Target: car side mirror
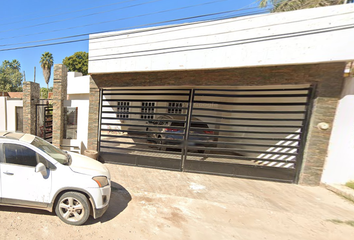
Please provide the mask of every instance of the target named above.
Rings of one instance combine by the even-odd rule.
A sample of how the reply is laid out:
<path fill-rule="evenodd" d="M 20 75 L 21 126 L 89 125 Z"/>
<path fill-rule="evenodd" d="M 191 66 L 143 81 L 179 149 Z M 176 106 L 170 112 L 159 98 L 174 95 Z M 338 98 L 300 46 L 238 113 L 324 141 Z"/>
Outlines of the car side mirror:
<path fill-rule="evenodd" d="M 47 174 L 47 170 L 44 164 L 40 162 L 41 163 L 39 163 L 36 165 L 35 170 L 36 173 L 39 172 L 44 176 L 48 175 Z"/>

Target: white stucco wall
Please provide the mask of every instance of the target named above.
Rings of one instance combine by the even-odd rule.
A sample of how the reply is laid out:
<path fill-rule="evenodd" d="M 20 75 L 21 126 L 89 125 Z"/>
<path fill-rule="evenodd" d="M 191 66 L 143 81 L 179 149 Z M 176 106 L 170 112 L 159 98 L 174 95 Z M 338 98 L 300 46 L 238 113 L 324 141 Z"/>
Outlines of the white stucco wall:
<path fill-rule="evenodd" d="M 7 99 L 7 130 L 12 131 L 16 131 L 16 107 L 23 107 L 23 100 L 21 99 Z"/>
<path fill-rule="evenodd" d="M 344 184 L 350 180 L 354 180 L 354 78 L 346 78 L 342 93 L 342 95 L 337 108 L 329 145 L 328 155 L 322 177 L 322 182 Z"/>
<path fill-rule="evenodd" d="M 167 28 L 152 28 L 140 33 L 133 33 L 139 30 L 123 31 L 90 35 L 89 48 L 89 73 L 98 73 L 146 71 L 223 68 L 314 63 L 353 60 L 354 56 L 353 40 L 354 32 L 354 4 L 333 6 L 280 13 L 265 14 L 192 24 L 178 25 Z M 342 28 L 349 25 L 348 29 Z"/>
<path fill-rule="evenodd" d="M 84 76 L 80 73 L 72 72 L 68 72 L 67 77 L 67 90 L 68 100 L 64 100 L 64 107 L 77 107 L 78 112 L 77 115 L 78 119 L 77 120 L 77 139 L 63 139 L 63 145 L 68 146 L 77 146 L 83 151 L 87 148 L 88 136 L 88 132 L 89 122 L 88 124 L 89 116 L 89 104 L 90 82 L 90 76 Z"/>
<path fill-rule="evenodd" d="M 0 131 L 3 131 L 7 129 L 6 118 L 6 99 L 7 97 L 0 96 Z"/>
<path fill-rule="evenodd" d="M 67 107 L 77 107 L 78 111 L 77 116 L 78 117 L 77 122 L 77 139 L 71 139 L 63 140 L 63 144 L 70 146 L 76 146 L 81 147 L 79 142 L 82 142 L 84 146 L 85 149 L 81 149 L 84 150 L 87 148 L 88 132 L 88 118 L 89 106 L 89 102 L 88 98 L 84 99 L 81 95 L 82 99 L 70 100 L 68 100 L 64 101 L 64 106 Z"/>
<path fill-rule="evenodd" d="M 22 107 L 23 103 L 22 99 L 10 99 L 7 97 L 0 97 L 0 131 L 16 131 L 16 107 Z"/>
<path fill-rule="evenodd" d="M 82 73 L 74 72 L 68 72 L 67 75 L 67 80 L 68 78 L 67 85 L 67 93 L 68 95 L 75 94 L 89 94 L 90 92 L 90 81 L 91 77 L 89 75 L 85 76 L 82 76 Z"/>

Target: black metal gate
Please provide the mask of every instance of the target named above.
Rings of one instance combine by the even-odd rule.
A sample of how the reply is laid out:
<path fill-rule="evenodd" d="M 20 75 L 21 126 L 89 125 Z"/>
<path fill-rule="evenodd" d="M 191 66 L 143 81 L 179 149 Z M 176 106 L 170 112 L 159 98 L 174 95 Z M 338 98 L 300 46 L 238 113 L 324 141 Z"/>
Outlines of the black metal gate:
<path fill-rule="evenodd" d="M 102 89 L 101 94 L 101 117 L 99 145 L 100 155 L 103 161 L 151 167 L 259 179 L 263 179 L 287 182 L 297 182 L 302 160 L 303 150 L 305 142 L 313 89 L 307 85 L 294 86 L 234 87 L 226 88 L 166 89 Z"/>
<path fill-rule="evenodd" d="M 43 104 L 37 104 L 36 107 L 36 117 L 37 115 L 36 122 L 36 135 L 40 137 L 51 143 L 52 143 L 52 139 L 53 119 L 53 106 L 47 103 Z"/>

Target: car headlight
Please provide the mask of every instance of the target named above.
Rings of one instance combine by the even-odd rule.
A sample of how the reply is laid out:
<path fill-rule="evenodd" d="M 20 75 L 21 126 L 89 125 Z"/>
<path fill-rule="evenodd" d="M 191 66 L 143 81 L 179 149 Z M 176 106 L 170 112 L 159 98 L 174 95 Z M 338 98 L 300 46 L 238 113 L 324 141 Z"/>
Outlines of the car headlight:
<path fill-rule="evenodd" d="M 109 185 L 109 183 L 107 177 L 103 176 L 99 176 L 91 178 L 97 183 L 99 187 L 103 187 Z"/>

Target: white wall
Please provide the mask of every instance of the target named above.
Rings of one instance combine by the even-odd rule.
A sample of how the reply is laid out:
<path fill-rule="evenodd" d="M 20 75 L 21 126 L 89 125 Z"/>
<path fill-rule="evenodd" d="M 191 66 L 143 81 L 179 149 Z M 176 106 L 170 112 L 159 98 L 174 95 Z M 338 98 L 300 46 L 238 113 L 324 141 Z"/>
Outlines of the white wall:
<path fill-rule="evenodd" d="M 16 107 L 23 107 L 23 100 L 21 99 L 7 99 L 7 130 L 12 131 L 16 131 Z"/>
<path fill-rule="evenodd" d="M 77 139 L 63 139 L 63 145 L 68 146 L 78 146 L 83 152 L 87 147 L 88 138 L 89 116 L 89 104 L 90 82 L 90 76 L 84 76 L 80 73 L 72 72 L 68 72 L 67 77 L 67 88 L 68 100 L 64 100 L 64 107 L 77 107 L 78 109 L 77 118 L 78 116 L 77 123 L 78 123 L 77 128 Z"/>
<path fill-rule="evenodd" d="M 144 30 L 149 30 L 142 33 L 133 33 L 138 30 L 123 31 L 90 35 L 89 48 L 89 73 L 96 73 L 173 70 L 204 69 L 276 65 L 316 63 L 322 62 L 345 61 L 354 59 L 354 51 L 353 44 L 354 28 L 338 29 L 343 26 L 354 23 L 354 4 L 332 6 L 281 13 L 265 14 L 192 24 L 176 25 L 166 29 L 154 28 Z M 322 32 L 329 28 L 338 28 L 334 31 Z"/>
<path fill-rule="evenodd" d="M 330 140 L 328 155 L 322 177 L 322 182 L 327 183 L 334 183 L 343 184 L 350 180 L 354 180 L 354 78 L 346 78 L 342 93 L 342 96 L 339 102 L 336 113 Z"/>
<path fill-rule="evenodd" d="M 10 99 L 7 97 L 2 97 L 1 95 L 0 100 L 0 130 L 7 131 L 15 131 L 16 129 L 16 107 L 22 107 L 23 103 L 22 99 Z"/>
<path fill-rule="evenodd" d="M 6 98 L 8 97 L 0 96 L 0 131 L 2 131 L 7 130 L 6 117 L 7 116 L 6 111 Z"/>
<path fill-rule="evenodd" d="M 78 123 L 77 128 L 77 139 L 71 139 L 63 140 L 64 145 L 71 146 L 77 146 L 81 147 L 79 142 L 81 141 L 83 144 L 85 149 L 83 149 L 83 150 L 87 149 L 88 131 L 88 126 L 89 126 L 88 122 L 89 104 L 89 100 L 87 99 L 77 99 L 75 100 L 68 100 L 64 101 L 64 106 L 67 107 L 77 107 L 78 109 L 77 118 L 78 116 L 77 123 Z"/>
<path fill-rule="evenodd" d="M 92 78 L 88 75 L 86 76 L 82 76 L 82 73 L 74 72 L 68 72 L 67 75 L 67 93 L 68 95 L 75 94 L 89 94 L 90 92 L 90 78 Z"/>

